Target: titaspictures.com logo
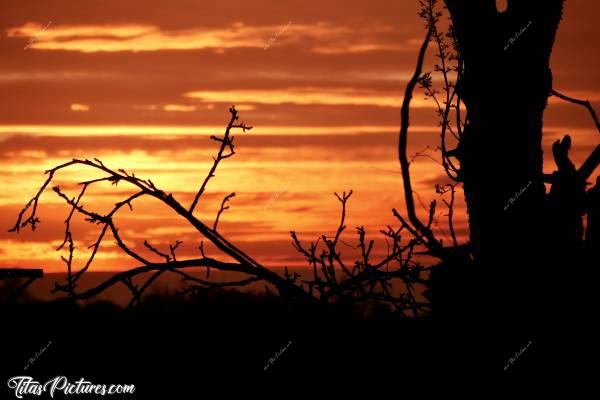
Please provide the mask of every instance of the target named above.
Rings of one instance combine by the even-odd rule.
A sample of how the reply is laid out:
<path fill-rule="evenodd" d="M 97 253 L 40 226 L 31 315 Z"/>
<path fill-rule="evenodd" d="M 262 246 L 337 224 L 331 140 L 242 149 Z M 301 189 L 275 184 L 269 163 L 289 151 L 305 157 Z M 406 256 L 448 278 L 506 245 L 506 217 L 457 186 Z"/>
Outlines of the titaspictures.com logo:
<path fill-rule="evenodd" d="M 15 398 L 22 399 L 28 395 L 40 396 L 47 392 L 53 399 L 55 394 L 61 392 L 65 395 L 95 394 L 104 396 L 108 395 L 123 394 L 133 394 L 135 391 L 135 385 L 131 384 L 94 384 L 81 378 L 71 384 L 65 376 L 58 376 L 43 383 L 36 381 L 31 376 L 17 376 L 9 379 L 7 383 L 9 388 L 14 390 Z"/>

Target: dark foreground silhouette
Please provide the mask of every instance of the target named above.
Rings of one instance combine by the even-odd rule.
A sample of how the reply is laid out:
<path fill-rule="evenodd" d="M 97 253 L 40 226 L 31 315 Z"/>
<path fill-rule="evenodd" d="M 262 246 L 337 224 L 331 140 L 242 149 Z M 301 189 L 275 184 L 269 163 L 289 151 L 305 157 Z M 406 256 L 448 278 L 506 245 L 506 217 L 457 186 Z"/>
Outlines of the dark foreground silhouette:
<path fill-rule="evenodd" d="M 94 383 L 123 383 L 136 385 L 136 398 L 151 398 L 156 392 L 198 394 L 211 388 L 224 392 L 243 390 L 249 393 L 280 385 L 307 389 L 323 384 L 330 388 L 351 389 L 355 388 L 397 390 L 404 385 L 415 385 L 419 382 L 453 381 L 461 387 L 474 385 L 478 379 L 493 380 L 502 383 L 518 378 L 532 384 L 558 376 L 563 383 L 574 373 L 583 380 L 593 356 L 586 335 L 592 331 L 581 326 L 557 326 L 542 332 L 522 332 L 518 326 L 495 327 L 493 332 L 484 323 L 472 322 L 467 325 L 426 319 L 400 319 L 384 308 L 375 307 L 370 315 L 360 317 L 350 308 L 290 304 L 278 296 L 223 291 L 210 294 L 197 294 L 185 300 L 170 294 L 149 294 L 141 306 L 127 310 L 106 302 L 91 303 L 84 307 L 61 302 L 3 305 L 0 311 L 2 318 L 1 398 L 13 398 L 14 394 L 5 384 L 10 377 L 21 375 L 32 376 L 41 383 L 63 374 L 72 382 L 82 377 Z"/>

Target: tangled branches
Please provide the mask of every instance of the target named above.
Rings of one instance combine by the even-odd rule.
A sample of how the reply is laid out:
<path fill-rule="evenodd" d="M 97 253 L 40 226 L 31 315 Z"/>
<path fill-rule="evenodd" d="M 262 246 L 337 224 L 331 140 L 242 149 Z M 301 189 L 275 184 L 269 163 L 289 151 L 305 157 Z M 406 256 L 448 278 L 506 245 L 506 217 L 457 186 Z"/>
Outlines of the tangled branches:
<path fill-rule="evenodd" d="M 442 164 L 447 175 L 450 179 L 456 182 L 462 181 L 459 165 L 453 159 L 458 160 L 459 155 L 458 148 L 467 119 L 461 116 L 460 82 L 463 71 L 463 64 L 453 26 L 449 25 L 447 32 L 440 31 L 440 19 L 444 14 L 437 10 L 437 0 L 421 0 L 421 10 L 419 14 L 425 21 L 428 32 L 427 37 L 427 42 L 432 41 L 436 49 L 436 57 L 439 61 L 434 66 L 433 72 L 439 74 L 442 80 L 441 91 L 435 89 L 431 72 L 419 73 L 418 80 L 420 88 L 424 90 L 426 98 L 434 102 L 441 130 L 441 146 Z M 447 135 L 448 131 L 457 142 L 457 149 L 447 149 Z M 454 123 L 452 119 L 452 110 L 454 110 Z"/>
<path fill-rule="evenodd" d="M 419 299 L 416 286 L 424 287 L 427 283 L 426 275 L 428 268 L 414 261 L 412 256 L 420 241 L 413 237 L 403 245 L 401 241 L 401 232 L 410 227 L 401 219 L 401 227 L 396 229 L 388 225 L 386 230 L 380 230 L 388 245 L 388 253 L 382 260 L 372 262 L 373 240 L 367 241 L 364 227 L 357 227 L 358 242 L 355 248 L 360 254 L 358 259 L 351 264 L 345 263 L 338 245 L 342 243 L 341 236 L 346 228 L 345 224 L 347 203 L 353 191 L 341 194 L 334 193 L 341 205 L 341 220 L 333 238 L 322 235 L 315 241 L 308 245 L 302 244 L 295 231 L 291 232 L 294 248 L 303 255 L 312 269 L 312 279 L 305 279 L 300 282 L 308 287 L 308 292 L 325 302 L 364 303 L 365 310 L 371 302 L 390 305 L 397 314 L 405 316 L 408 311 L 415 317 L 429 313 L 430 303 Z M 295 282 L 301 277 L 294 275 L 288 278 Z"/>
<path fill-rule="evenodd" d="M 20 212 L 12 231 L 17 233 L 28 226 L 34 231 L 40 222 L 37 214 L 41 195 L 54 179 L 57 173 L 76 166 L 89 168 L 99 173 L 100 177 L 80 183 L 81 191 L 77 197 L 70 197 L 57 185 L 51 189 L 70 206 L 71 210 L 65 221 L 65 232 L 64 239 L 57 251 L 68 245 L 69 254 L 68 258 L 62 258 L 67 267 L 67 275 L 66 284 L 55 283 L 54 292 L 66 294 L 68 298 L 75 300 L 83 300 L 92 298 L 108 288 L 118 283 L 124 284 L 132 294 L 131 305 L 140 301 L 145 290 L 161 275 L 166 272 L 174 273 L 180 276 L 183 281 L 191 283 L 197 288 L 207 289 L 243 285 L 259 280 L 265 280 L 275 286 L 281 293 L 293 298 L 310 301 L 310 297 L 301 289 L 264 267 L 231 243 L 217 231 L 219 218 L 228 207 L 224 205 L 234 194 L 225 197 L 212 227 L 193 215 L 193 211 L 199 203 L 210 179 L 214 177 L 219 163 L 235 154 L 233 130 L 240 129 L 243 133 L 253 128 L 238 122 L 239 116 L 234 106 L 230 110 L 231 118 L 222 137 L 211 136 L 211 140 L 218 141 L 221 145 L 212 167 L 200 187 L 190 207 L 186 208 L 172 194 L 164 192 L 149 179 L 142 179 L 123 169 L 113 170 L 98 159 L 88 160 L 74 159 L 46 171 L 47 178 L 41 187 Z M 115 220 L 116 215 L 125 207 L 133 210 L 134 202 L 143 197 L 153 198 L 176 213 L 223 254 L 236 262 L 226 262 L 206 257 L 201 246 L 201 257 L 179 261 L 176 256 L 177 249 L 182 242 L 178 240 L 170 247 L 168 253 L 162 252 L 146 241 L 144 246 L 165 262 L 152 261 L 133 249 L 121 236 Z M 95 287 L 87 290 L 78 291 L 78 283 L 83 275 L 89 270 L 103 242 L 107 240 L 110 234 L 120 250 L 141 265 L 116 275 Z M 122 184 L 133 189 L 133 193 L 115 204 L 108 213 L 103 214 L 82 205 L 82 200 L 89 188 L 102 182 L 108 182 L 115 186 Z M 76 271 L 73 265 L 74 257 L 73 233 L 71 227 L 72 218 L 76 215 L 81 215 L 89 223 L 100 226 L 100 234 L 90 247 L 91 254 L 82 267 Z M 245 280 L 229 282 L 217 282 L 200 279 L 182 270 L 189 268 L 206 268 L 208 277 L 209 268 L 225 271 L 238 272 L 249 275 Z M 154 272 L 142 285 L 135 285 L 133 278 L 149 272 Z"/>
<path fill-rule="evenodd" d="M 245 286 L 261 280 L 276 288 L 281 295 L 294 301 L 324 304 L 344 302 L 387 303 L 403 316 L 408 311 L 415 317 L 428 311 L 429 304 L 419 299 L 417 286 L 427 283 L 423 275 L 426 269 L 411 259 L 416 247 L 422 244 L 422 239 L 417 236 L 401 245 L 401 233 L 404 229 L 415 235 L 414 230 L 395 212 L 401 223 L 400 229 L 389 227 L 381 232 L 388 243 L 388 255 L 378 262 L 372 261 L 373 241 L 367 241 L 364 227 L 357 227 L 360 258 L 351 265 L 346 264 L 338 247 L 345 229 L 346 207 L 352 192 L 336 195 L 342 206 L 341 220 L 334 237 L 321 236 L 318 241 L 305 248 L 293 231 L 292 238 L 294 246 L 312 265 L 313 279 L 301 278 L 299 273 L 290 274 L 286 267 L 284 277 L 263 266 L 223 237 L 218 230 L 218 223 L 235 192 L 225 196 L 213 222 L 204 222 L 194 215 L 210 180 L 214 177 L 219 163 L 235 154 L 233 130 L 249 131 L 251 127 L 239 122 L 237 112 L 232 106 L 230 120 L 222 137 L 211 136 L 220 146 L 211 168 L 203 180 L 190 206 L 186 207 L 171 194 L 160 189 L 149 179 L 143 179 L 123 169 L 114 170 L 97 159 L 75 159 L 48 170 L 46 180 L 21 211 L 11 231 L 18 232 L 28 227 L 34 230 L 39 223 L 38 208 L 41 196 L 52 183 L 58 173 L 76 167 L 85 167 L 98 173 L 98 177 L 78 183 L 81 189 L 76 197 L 69 197 L 58 184 L 51 189 L 71 208 L 65 220 L 64 238 L 57 250 L 68 249 L 68 256 L 62 258 L 67 270 L 66 281 L 55 283 L 53 292 L 65 295 L 58 299 L 85 300 L 93 298 L 114 285 L 123 284 L 131 294 L 130 306 L 139 305 L 146 290 L 164 273 L 177 274 L 184 283 L 191 284 L 181 293 L 191 293 L 217 288 Z M 122 237 L 115 217 L 125 208 L 131 210 L 140 198 L 152 198 L 174 212 L 196 230 L 200 237 L 200 257 L 180 260 L 176 253 L 182 241 L 176 239 L 165 252 L 145 240 L 143 246 L 154 258 L 144 256 Z M 90 269 L 101 247 L 111 237 L 119 250 L 140 265 L 115 274 L 100 284 L 84 290 L 79 288 L 80 280 Z M 102 183 L 125 186 L 133 190 L 120 200 L 105 214 L 83 205 L 83 200 L 91 187 Z M 90 247 L 90 255 L 79 269 L 75 268 L 73 220 L 76 215 L 82 216 L 86 222 L 99 226 L 99 233 Z M 244 278 L 236 281 L 217 281 L 210 278 L 210 269 L 240 273 Z M 204 240 L 215 246 L 227 261 L 205 256 Z M 206 270 L 206 278 L 202 279 L 188 270 L 199 270 Z M 402 282 L 403 291 L 393 284 L 397 281 Z"/>

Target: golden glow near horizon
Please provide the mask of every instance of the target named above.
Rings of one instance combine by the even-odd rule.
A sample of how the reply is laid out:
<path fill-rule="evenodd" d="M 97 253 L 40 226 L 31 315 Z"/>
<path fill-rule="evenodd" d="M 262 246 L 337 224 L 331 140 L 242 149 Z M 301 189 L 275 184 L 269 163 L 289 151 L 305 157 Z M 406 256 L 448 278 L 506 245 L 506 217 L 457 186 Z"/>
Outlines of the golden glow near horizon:
<path fill-rule="evenodd" d="M 391 208 L 403 209 L 400 174 L 392 147 L 396 136 L 390 135 L 388 144 L 372 146 L 367 135 L 363 144 L 356 144 L 356 151 L 337 156 L 334 162 L 328 146 L 304 144 L 294 149 L 279 146 L 268 149 L 240 146 L 235 157 L 223 163 L 211 183 L 196 216 L 211 224 L 223 196 L 234 191 L 238 193 L 221 219 L 222 232 L 235 242 L 258 247 L 257 257 L 274 266 L 301 265 L 289 245 L 289 230 L 296 229 L 303 240 L 313 240 L 321 231 L 334 232 L 339 215 L 339 204 L 331 192 L 352 189 L 356 192 L 348 206 L 348 226 L 367 224 L 368 230 L 376 239 L 378 230 L 393 222 Z M 0 163 L 8 174 L 0 175 L 4 186 L 13 189 L 0 195 L 0 208 L 7 210 L 3 217 L 3 225 L 14 223 L 18 210 L 44 180 L 43 170 L 74 157 L 100 158 L 109 168 L 124 168 L 142 178 L 151 178 L 155 184 L 186 205 L 190 202 L 202 178 L 210 168 L 216 147 L 205 137 L 193 147 L 179 147 L 169 150 L 172 139 L 160 140 L 166 145 L 146 150 L 121 151 L 117 142 L 112 149 L 91 148 L 78 150 L 78 146 L 56 152 L 25 150 L 6 153 L 7 160 Z M 51 271 L 61 271 L 63 267 L 53 247 L 46 243 L 60 241 L 63 223 L 68 207 L 50 189 L 43 194 L 40 209 L 42 224 L 36 233 L 26 232 L 21 235 L 4 235 L 0 242 L 3 253 L 0 264 L 7 266 L 21 263 L 29 265 L 42 264 Z M 186 242 L 183 254 L 194 255 L 194 246 L 201 238 L 193 228 L 183 224 L 162 205 L 151 201 L 136 201 L 133 212 L 126 210 L 116 217 L 123 234 L 134 248 L 143 249 L 143 240 L 148 239 L 154 244 L 167 247 L 173 237 Z M 438 164 L 427 158 L 418 158 L 411 165 L 419 213 L 426 214 L 426 204 L 438 198 L 433 189 L 434 181 L 442 182 Z M 86 206 L 106 211 L 116 202 L 131 194 L 133 189 L 124 184 L 116 188 L 109 185 L 101 185 L 96 189 L 88 191 Z M 57 174 L 54 181 L 72 197 L 78 193 L 77 182 L 102 176 L 90 168 L 79 167 Z M 94 241 L 96 226 L 85 223 L 80 217 L 77 221 L 79 256 L 84 257 L 86 247 Z M 99 270 L 109 270 L 128 261 L 114 249 L 103 249 L 110 253 L 98 259 Z M 458 195 L 455 224 L 460 239 L 465 241 L 467 219 L 462 200 Z M 450 240 L 443 209 L 434 221 L 434 229 L 443 239 Z M 354 240 L 353 230 L 348 229 L 348 240 Z M 438 152 L 428 152 L 432 157 L 439 158 Z M 340 134 L 339 139 L 347 140 L 348 136 Z M 14 163 L 10 160 L 24 160 L 28 162 Z M 330 143 L 334 144 L 337 139 L 333 136 Z M 364 159 L 359 156 L 370 154 Z"/>

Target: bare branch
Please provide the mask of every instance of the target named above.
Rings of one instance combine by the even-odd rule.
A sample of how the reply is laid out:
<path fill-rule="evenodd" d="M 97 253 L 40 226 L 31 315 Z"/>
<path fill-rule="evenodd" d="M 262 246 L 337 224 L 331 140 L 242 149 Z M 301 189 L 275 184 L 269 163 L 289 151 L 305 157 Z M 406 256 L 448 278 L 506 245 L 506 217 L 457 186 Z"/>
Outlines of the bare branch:
<path fill-rule="evenodd" d="M 237 111 L 233 105 L 230 109 L 231 117 L 224 134 L 223 138 L 218 138 L 214 136 L 211 136 L 212 139 L 221 143 L 221 146 L 210 170 L 204 180 L 191 205 L 189 209 L 190 214 L 192 214 L 210 179 L 214 177 L 215 172 L 219 164 L 223 159 L 228 158 L 235 154 L 233 142 L 233 136 L 229 136 L 233 128 L 241 128 L 243 132 L 253 129 L 251 126 L 247 126 L 243 123 L 239 124 L 234 123 L 239 119 Z M 224 154 L 225 149 L 229 149 L 229 154 Z"/>
<path fill-rule="evenodd" d="M 171 258 L 170 256 L 166 254 L 161 252 L 150 244 L 146 239 L 144 242 L 144 246 L 150 250 L 152 252 L 165 259 L 165 260 L 168 264 L 171 260 Z"/>
<path fill-rule="evenodd" d="M 580 105 L 586 108 L 589 112 L 597 128 L 598 132 L 600 132 L 600 122 L 595 111 L 592 106 L 589 100 L 583 100 L 570 97 L 563 94 L 559 92 L 554 89 L 551 90 L 551 95 L 555 96 L 561 99 L 574 104 Z"/>
<path fill-rule="evenodd" d="M 408 82 L 405 93 L 401 111 L 401 124 L 399 144 L 399 158 L 401 167 L 407 212 L 411 222 L 420 233 L 426 238 L 428 245 L 434 252 L 439 253 L 441 246 L 433 234 L 419 219 L 416 215 L 412 191 L 412 187 L 409 169 L 410 164 L 407 158 L 407 141 L 409 125 L 410 105 L 414 89 L 420 78 L 425 55 L 429 41 L 433 32 L 433 27 L 430 25 L 423 43 L 419 52 L 416 69 L 412 79 Z"/>
<path fill-rule="evenodd" d="M 216 231 L 219 220 L 220 217 L 223 211 L 229 209 L 229 206 L 225 206 L 225 205 L 229 200 L 231 198 L 235 196 L 235 193 L 231 193 L 224 198 L 221 204 L 220 210 L 218 212 L 213 226 L 213 230 Z"/>

